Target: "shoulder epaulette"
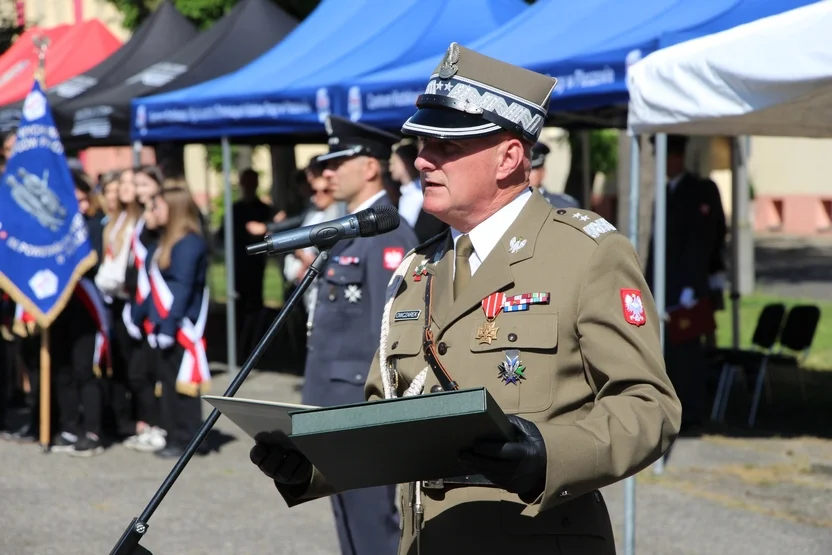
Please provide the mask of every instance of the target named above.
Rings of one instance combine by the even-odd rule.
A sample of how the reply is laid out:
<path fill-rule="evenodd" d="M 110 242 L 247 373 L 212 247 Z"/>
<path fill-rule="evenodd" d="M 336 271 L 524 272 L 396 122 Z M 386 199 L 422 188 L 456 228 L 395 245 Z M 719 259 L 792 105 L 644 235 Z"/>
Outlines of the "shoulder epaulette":
<path fill-rule="evenodd" d="M 604 218 L 595 212 L 574 208 L 561 208 L 552 210 L 553 220 L 570 226 L 583 233 L 593 239 L 596 243 L 601 241 L 613 232 L 617 232 L 616 228 Z"/>

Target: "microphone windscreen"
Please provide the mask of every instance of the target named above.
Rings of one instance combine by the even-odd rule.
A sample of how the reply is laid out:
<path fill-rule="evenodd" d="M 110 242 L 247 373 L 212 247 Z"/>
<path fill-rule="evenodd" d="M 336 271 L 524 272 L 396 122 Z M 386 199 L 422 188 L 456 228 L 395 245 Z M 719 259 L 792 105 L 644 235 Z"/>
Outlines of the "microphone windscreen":
<path fill-rule="evenodd" d="M 394 206 L 385 205 L 362 211 L 358 214 L 359 232 L 361 237 L 368 237 L 389 232 L 399 227 L 400 221 L 400 217 L 398 211 Z"/>

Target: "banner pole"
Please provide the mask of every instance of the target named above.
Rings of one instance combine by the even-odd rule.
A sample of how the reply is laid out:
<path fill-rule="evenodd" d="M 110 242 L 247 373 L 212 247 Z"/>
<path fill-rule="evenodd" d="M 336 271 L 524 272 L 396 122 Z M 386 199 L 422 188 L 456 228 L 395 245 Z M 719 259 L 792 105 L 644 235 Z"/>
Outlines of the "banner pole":
<path fill-rule="evenodd" d="M 50 449 L 51 435 L 51 368 L 49 328 L 43 328 L 41 336 L 40 363 L 40 442 L 44 453 L 48 453 Z"/>

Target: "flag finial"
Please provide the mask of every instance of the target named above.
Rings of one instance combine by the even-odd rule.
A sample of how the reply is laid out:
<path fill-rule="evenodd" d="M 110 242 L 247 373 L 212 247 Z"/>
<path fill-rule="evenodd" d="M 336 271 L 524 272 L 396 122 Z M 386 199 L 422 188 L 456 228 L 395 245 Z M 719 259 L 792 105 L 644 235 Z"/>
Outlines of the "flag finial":
<path fill-rule="evenodd" d="M 48 36 L 42 35 L 37 35 L 32 39 L 38 56 L 38 65 L 35 71 L 35 78 L 41 85 L 43 88 L 45 85 L 45 58 L 47 49 L 51 42 Z"/>

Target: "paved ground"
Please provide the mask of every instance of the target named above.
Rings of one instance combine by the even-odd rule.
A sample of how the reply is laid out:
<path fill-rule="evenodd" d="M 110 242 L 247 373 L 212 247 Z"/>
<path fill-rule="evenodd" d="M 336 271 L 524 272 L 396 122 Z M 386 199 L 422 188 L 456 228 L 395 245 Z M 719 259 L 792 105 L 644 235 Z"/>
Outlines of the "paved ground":
<path fill-rule="evenodd" d="M 808 555 L 832 554 L 832 476 L 823 472 L 832 466 L 832 446 L 814 439 L 793 440 L 682 438 L 676 443 L 663 476 L 655 477 L 649 470 L 639 475 L 637 490 L 637 555 L 733 555 L 737 553 Z M 0 537 L 0 554 L 83 555 L 108 553 L 132 517 L 138 515 L 174 464 L 116 446 L 94 459 L 78 459 L 59 454 L 41 454 L 37 446 L 0 443 Z M 192 461 L 152 519 L 144 545 L 158 555 L 338 554 L 328 501 L 316 501 L 290 510 L 248 460 L 249 439 L 222 417 L 210 442 L 220 450 Z M 237 396 L 296 401 L 298 378 L 270 373 L 252 374 Z M 604 491 L 620 539 L 623 519 L 623 487 L 617 484 Z M 226 386 L 225 374 L 217 377 L 217 388 Z"/>
<path fill-rule="evenodd" d="M 755 249 L 756 284 L 759 290 L 776 295 L 790 297 L 832 300 L 832 236 L 821 236 L 808 238 L 764 234 L 756 238 Z"/>

